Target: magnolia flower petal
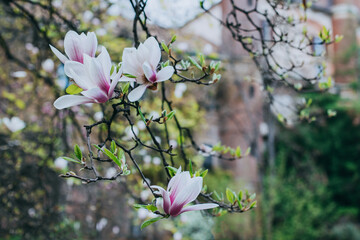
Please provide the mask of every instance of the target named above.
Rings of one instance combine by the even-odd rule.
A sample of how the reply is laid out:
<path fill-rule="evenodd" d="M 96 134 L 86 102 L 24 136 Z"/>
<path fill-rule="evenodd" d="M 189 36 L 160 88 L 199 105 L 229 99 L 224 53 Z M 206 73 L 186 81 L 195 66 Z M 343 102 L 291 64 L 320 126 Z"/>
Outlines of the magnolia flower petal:
<path fill-rule="evenodd" d="M 185 205 L 195 200 L 200 193 L 202 188 L 202 180 L 204 180 L 200 177 L 195 177 L 191 179 L 191 181 L 186 186 L 179 191 L 175 197 L 174 202 L 173 201 L 170 211 L 172 216 L 173 215 L 177 215 Z"/>
<path fill-rule="evenodd" d="M 192 180 L 188 171 L 185 172 L 178 173 L 169 181 L 167 190 L 170 192 L 170 199 L 172 203 L 173 203 L 176 197 L 183 188 L 187 186 L 187 184 Z"/>
<path fill-rule="evenodd" d="M 151 186 L 151 188 L 153 188 L 158 189 L 160 193 L 162 196 L 163 200 L 163 204 L 162 206 L 166 214 L 170 214 L 170 208 L 171 204 L 169 196 L 167 191 L 161 187 L 159 186 L 153 185 L 155 186 Z"/>
<path fill-rule="evenodd" d="M 62 63 L 64 63 L 69 60 L 66 56 L 61 53 L 61 52 L 51 45 L 49 45 L 52 51 L 59 59 Z"/>
<path fill-rule="evenodd" d="M 95 101 L 91 99 L 84 96 L 74 95 L 65 95 L 60 97 L 59 97 L 53 104 L 55 108 L 60 109 L 68 108 L 74 106 L 86 103 L 91 103 Z"/>
<path fill-rule="evenodd" d="M 104 47 L 103 46 L 101 52 L 97 58 L 101 64 L 106 78 L 110 80 L 110 73 L 112 65 L 111 63 L 111 59 L 109 54 L 106 48 Z"/>
<path fill-rule="evenodd" d="M 147 87 L 146 85 L 141 85 L 131 91 L 128 96 L 129 101 L 132 102 L 138 101 L 142 96 L 144 93 Z"/>
<path fill-rule="evenodd" d="M 156 82 L 160 82 L 165 81 L 172 77 L 172 76 L 174 73 L 174 68 L 170 66 L 168 66 L 164 68 L 159 71 L 156 75 L 156 80 L 157 78 Z"/>
<path fill-rule="evenodd" d="M 108 93 L 108 98 L 114 97 L 113 96 L 114 90 L 116 86 L 119 81 L 119 79 L 115 79 L 114 81 L 113 79 L 110 85 L 110 87 Z"/>
<path fill-rule="evenodd" d="M 122 59 L 123 65 L 122 63 L 123 69 L 123 73 L 131 74 L 132 75 L 137 76 L 141 76 L 142 74 L 142 70 L 141 65 L 138 61 L 136 55 L 136 51 L 138 51 L 134 48 L 125 48 L 123 52 Z"/>
<path fill-rule="evenodd" d="M 95 54 L 97 49 L 98 41 L 97 43 L 97 38 L 94 32 L 88 32 L 84 39 L 86 40 L 81 44 L 85 44 L 83 45 L 84 53 L 85 53 L 91 57 L 95 57 Z"/>
<path fill-rule="evenodd" d="M 66 75 L 70 78 L 74 79 L 74 80 L 78 86 L 84 90 L 90 89 L 91 88 L 96 87 L 96 86 L 91 79 L 89 79 L 87 71 L 84 65 L 78 62 L 74 61 L 66 61 L 65 63 L 64 70 Z"/>
<path fill-rule="evenodd" d="M 81 92 L 81 94 L 88 98 L 95 100 L 95 102 L 97 102 L 102 103 L 107 101 L 108 100 L 108 96 L 99 88 L 93 88 L 86 91 Z"/>
<path fill-rule="evenodd" d="M 65 35 L 64 44 L 64 49 L 66 54 L 69 58 L 70 60 L 75 61 L 82 63 L 83 63 L 83 43 L 81 43 L 79 36 L 75 31 L 70 31 Z"/>
<path fill-rule="evenodd" d="M 129 82 L 133 83 L 137 80 L 135 78 L 131 78 L 124 76 L 122 76 L 119 80 L 119 82 Z M 131 85 L 132 87 L 134 86 L 132 85 Z"/>
<path fill-rule="evenodd" d="M 103 69 L 101 62 L 96 58 L 92 58 L 85 54 L 84 55 L 84 62 L 85 68 L 88 73 L 89 78 L 95 83 L 95 85 L 105 92 L 107 93 L 109 91 L 110 85 L 110 71 L 109 74 L 105 74 L 104 70 L 108 70 L 107 69 Z"/>
<path fill-rule="evenodd" d="M 157 41 L 154 37 L 150 37 L 145 41 L 143 45 L 148 49 L 149 53 L 147 60 L 150 64 L 152 66 L 155 68 L 156 68 L 160 61 L 161 55 L 161 51 L 159 45 Z"/>
<path fill-rule="evenodd" d="M 151 58 L 150 52 L 144 44 L 140 43 L 140 44 L 136 52 L 136 56 L 139 63 L 141 64 L 145 62 L 146 61 Z M 154 67 L 156 67 L 155 65 Z"/>
<path fill-rule="evenodd" d="M 185 212 L 192 211 L 202 210 L 209 209 L 217 207 L 219 207 L 219 205 L 218 204 L 210 203 L 206 203 L 204 204 L 198 204 L 186 207 L 183 208 L 177 215 L 178 215 Z"/>
<path fill-rule="evenodd" d="M 144 62 L 142 66 L 143 71 L 147 79 L 150 80 L 154 74 L 154 72 L 151 67 L 149 63 L 148 62 Z"/>

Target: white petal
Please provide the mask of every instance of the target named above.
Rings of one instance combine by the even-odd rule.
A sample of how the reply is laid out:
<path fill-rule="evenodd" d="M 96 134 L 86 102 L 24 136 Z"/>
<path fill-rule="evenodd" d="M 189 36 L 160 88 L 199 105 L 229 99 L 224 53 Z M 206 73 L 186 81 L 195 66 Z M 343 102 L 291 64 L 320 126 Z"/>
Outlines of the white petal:
<path fill-rule="evenodd" d="M 155 68 L 156 68 L 160 61 L 161 55 L 161 51 L 158 43 L 154 37 L 149 37 L 144 43 L 144 44 L 149 51 L 149 57 L 147 60 L 150 64 L 152 66 Z"/>
<path fill-rule="evenodd" d="M 129 101 L 132 102 L 138 101 L 142 96 L 144 93 L 147 87 L 146 85 L 141 85 L 131 91 L 128 96 Z"/>
<path fill-rule="evenodd" d="M 80 40 L 80 36 L 75 32 L 73 31 L 69 31 L 66 35 L 64 41 L 64 47 L 66 55 L 68 56 L 70 60 L 75 61 L 82 63 L 83 63 L 83 47 Z"/>
<path fill-rule="evenodd" d="M 131 82 L 132 83 L 136 81 L 136 79 L 135 78 L 131 78 L 124 76 L 122 76 L 119 80 L 119 82 Z M 133 85 L 132 86 L 133 88 Z"/>
<path fill-rule="evenodd" d="M 198 204 L 186 207 L 181 210 L 179 214 L 190 211 L 194 211 L 201 210 L 209 209 L 217 207 L 219 207 L 219 205 L 218 204 L 210 203 L 207 203 L 203 204 Z"/>
<path fill-rule="evenodd" d="M 106 48 L 104 47 L 103 46 L 101 52 L 97 58 L 100 62 L 104 71 L 104 73 L 107 79 L 110 79 L 110 73 L 112 64 L 111 63 L 111 59 L 109 54 Z"/>
<path fill-rule="evenodd" d="M 114 90 L 116 86 L 119 81 L 119 79 L 115 79 L 114 81 L 113 79 L 110 85 L 110 88 L 108 92 L 108 98 L 111 98 L 113 96 Z"/>
<path fill-rule="evenodd" d="M 158 189 L 160 193 L 162 196 L 163 200 L 163 204 L 162 206 L 165 212 L 165 213 L 170 214 L 170 208 L 171 204 L 168 192 L 166 190 L 159 186 L 153 185 L 155 186 L 151 186 L 151 188 L 153 188 Z"/>
<path fill-rule="evenodd" d="M 83 45 L 84 53 L 85 53 L 89 55 L 91 57 L 95 57 L 95 55 L 97 48 L 98 43 L 97 40 L 95 33 L 91 32 L 88 32 L 86 37 L 85 38 L 84 47 Z"/>
<path fill-rule="evenodd" d="M 64 62 L 68 61 L 68 58 L 64 55 L 58 50 L 54 47 L 51 45 L 49 45 L 52 51 L 59 59 L 62 63 L 66 63 Z"/>
<path fill-rule="evenodd" d="M 89 77 L 95 85 L 105 92 L 107 93 L 109 91 L 110 85 L 110 72 L 107 74 L 104 73 L 104 70 L 101 63 L 100 62 L 97 58 L 92 58 L 87 55 L 84 54 L 84 65 Z"/>
<path fill-rule="evenodd" d="M 149 63 L 147 62 L 145 62 L 142 66 L 144 73 L 147 79 L 150 80 L 151 77 L 153 76 L 154 72 L 151 67 Z"/>
<path fill-rule="evenodd" d="M 193 179 L 192 177 L 190 182 L 186 184 L 186 186 L 181 189 L 182 190 L 178 192 L 173 203 L 173 205 L 178 205 L 183 206 L 195 200 L 200 193 L 202 188 L 202 183 L 203 179 L 200 177 L 194 177 Z"/>
<path fill-rule="evenodd" d="M 96 86 L 89 77 L 84 65 L 78 62 L 72 61 L 68 61 L 65 63 L 64 70 L 66 75 L 70 78 L 74 79 L 74 80 L 78 86 L 84 90 L 87 90 Z"/>
<path fill-rule="evenodd" d="M 174 72 L 174 68 L 170 66 L 168 66 L 162 69 L 157 73 L 156 78 L 157 79 L 156 82 L 160 82 L 165 81 L 172 77 L 172 76 Z"/>
<path fill-rule="evenodd" d="M 148 61 L 151 57 L 149 49 L 148 50 L 146 46 L 143 45 L 145 44 L 140 44 L 137 50 L 136 55 L 138 61 L 142 64 L 146 61 Z"/>
<path fill-rule="evenodd" d="M 142 68 L 141 63 L 137 60 L 136 53 L 137 50 L 134 48 L 125 48 L 123 52 L 122 59 L 123 73 L 131 74 L 132 75 L 137 76 L 141 76 L 142 74 Z"/>
<path fill-rule="evenodd" d="M 95 102 L 97 102 L 102 103 L 107 101 L 108 99 L 107 95 L 99 88 L 93 88 L 86 91 L 81 92 L 81 94 L 88 98 L 95 100 Z"/>
<path fill-rule="evenodd" d="M 72 95 L 65 95 L 60 97 L 54 102 L 54 107 L 58 109 L 62 109 L 78 105 L 86 103 L 90 103 L 95 101 L 84 96 Z"/>

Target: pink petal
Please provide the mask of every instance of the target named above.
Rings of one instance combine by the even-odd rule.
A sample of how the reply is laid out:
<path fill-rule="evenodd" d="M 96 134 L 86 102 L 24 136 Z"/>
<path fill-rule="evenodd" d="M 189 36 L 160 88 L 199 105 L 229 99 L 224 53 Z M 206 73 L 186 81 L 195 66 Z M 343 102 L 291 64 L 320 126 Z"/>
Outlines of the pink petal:
<path fill-rule="evenodd" d="M 141 85 L 131 91 L 128 96 L 129 101 L 132 102 L 138 101 L 142 96 L 144 93 L 147 87 L 146 85 Z"/>
<path fill-rule="evenodd" d="M 164 68 L 159 71 L 156 75 L 156 80 L 157 78 L 156 82 L 160 82 L 165 81 L 172 77 L 172 76 L 174 72 L 174 68 L 170 66 L 168 66 Z"/>
<path fill-rule="evenodd" d="M 191 179 L 190 175 L 188 171 L 184 172 L 178 173 L 169 181 L 167 190 L 170 192 L 170 199 L 172 203 L 173 203 L 175 199 L 184 187 L 186 187 L 191 180 Z"/>
<path fill-rule="evenodd" d="M 144 73 L 146 77 L 149 81 L 154 82 L 156 81 L 156 74 L 151 67 L 148 62 L 144 62 L 144 64 L 142 66 Z"/>
<path fill-rule="evenodd" d="M 170 214 L 170 199 L 167 191 L 165 191 L 162 187 L 154 185 L 155 186 L 150 186 L 153 188 L 158 189 L 161 195 L 162 195 L 163 201 L 163 206 L 162 206 L 166 214 Z"/>
<path fill-rule="evenodd" d="M 210 203 L 206 203 L 204 204 L 198 204 L 186 207 L 181 210 L 177 215 L 178 215 L 185 212 L 192 211 L 202 210 L 209 209 L 217 207 L 219 207 L 219 205 L 218 204 Z"/>
<path fill-rule="evenodd" d="M 75 61 L 82 63 L 83 63 L 83 49 L 82 44 L 80 40 L 80 36 L 74 31 L 69 31 L 65 36 L 64 43 L 64 47 L 66 55 L 68 56 L 70 60 Z"/>
<path fill-rule="evenodd" d="M 175 215 L 179 214 L 180 210 L 187 204 L 193 201 L 197 198 L 201 191 L 202 187 L 202 180 L 204 180 L 200 177 L 194 177 L 196 178 L 191 178 L 191 181 L 183 188 L 179 191 L 175 197 L 174 201 L 170 210 L 171 214 L 171 215 Z"/>
<path fill-rule="evenodd" d="M 97 48 L 98 43 L 97 40 L 95 33 L 91 32 L 89 32 L 85 38 L 85 40 L 83 44 L 84 53 L 85 53 L 91 57 L 95 57 L 95 55 Z"/>
<path fill-rule="evenodd" d="M 69 59 L 54 47 L 51 45 L 49 45 L 52 51 L 59 59 L 62 63 L 64 63 L 69 60 Z"/>
<path fill-rule="evenodd" d="M 107 93 L 109 91 L 110 85 L 110 72 L 106 75 L 104 71 L 107 71 L 107 69 L 104 70 L 102 65 L 98 59 L 96 58 L 92 58 L 85 54 L 84 55 L 84 62 L 85 68 L 88 73 L 89 78 L 91 79 L 94 84 L 102 90 Z"/>
<path fill-rule="evenodd" d="M 104 47 L 103 46 L 101 52 L 97 58 L 101 64 L 102 66 L 102 68 L 106 77 L 106 79 L 110 79 L 110 73 L 112 64 L 111 63 L 111 59 L 109 54 L 106 48 Z"/>
<path fill-rule="evenodd" d="M 150 37 L 144 42 L 144 46 L 149 50 L 149 55 L 147 59 L 147 60 L 150 64 L 152 66 L 155 68 L 156 68 L 160 61 L 161 55 L 161 51 L 158 43 L 154 37 Z"/>
<path fill-rule="evenodd" d="M 116 86 L 119 81 L 119 79 L 115 79 L 111 81 L 110 87 L 108 93 L 108 98 L 111 98 L 113 96 L 114 90 Z"/>
<path fill-rule="evenodd" d="M 109 98 L 105 94 L 100 88 L 93 88 L 86 91 L 81 92 L 81 94 L 88 98 L 95 100 L 93 101 L 95 102 L 102 103 L 106 102 Z"/>
<path fill-rule="evenodd" d="M 68 61 L 66 62 L 65 63 L 64 70 L 66 75 L 70 78 L 74 79 L 74 80 L 78 86 L 84 90 L 87 90 L 96 86 L 93 82 L 88 76 L 87 69 L 86 71 L 85 65 L 82 64 L 78 62 L 72 61 Z"/>
<path fill-rule="evenodd" d="M 84 96 L 74 95 L 65 95 L 60 97 L 54 102 L 54 107 L 58 109 L 62 109 L 78 105 L 86 103 L 91 103 L 95 101 Z"/>

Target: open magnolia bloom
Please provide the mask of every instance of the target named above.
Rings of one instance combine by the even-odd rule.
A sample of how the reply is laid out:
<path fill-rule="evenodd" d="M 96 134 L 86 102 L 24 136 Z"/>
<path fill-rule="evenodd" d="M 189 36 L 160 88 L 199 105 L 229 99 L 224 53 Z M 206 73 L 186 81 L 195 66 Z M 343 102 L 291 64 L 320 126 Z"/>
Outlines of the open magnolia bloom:
<path fill-rule="evenodd" d="M 85 103 L 104 103 L 113 97 L 115 87 L 119 81 L 127 81 L 120 78 L 121 74 L 121 69 L 115 74 L 110 75 L 112 65 L 110 57 L 105 47 L 102 47 L 102 51 L 97 58 L 93 58 L 84 53 L 83 58 L 83 64 L 75 61 L 69 61 L 65 62 L 65 71 L 66 75 L 74 80 L 77 86 L 84 90 L 80 93 L 84 96 L 76 95 L 66 95 L 59 98 L 54 102 L 54 106 L 58 109 L 66 108 Z"/>
<path fill-rule="evenodd" d="M 170 66 L 165 67 L 158 72 L 157 71 L 157 67 L 160 61 L 161 57 L 161 51 L 158 43 L 154 37 L 149 37 L 143 44 L 141 43 L 138 48 L 125 48 L 123 54 L 122 58 L 123 62 L 123 72 L 127 74 L 133 75 L 136 79 L 136 81 L 139 85 L 129 93 L 128 97 L 131 102 L 139 100 L 142 96 L 147 88 L 152 90 L 156 90 L 158 83 L 169 79 L 174 73 L 174 68 Z"/>
<path fill-rule="evenodd" d="M 78 62 L 83 63 L 84 59 L 84 54 L 85 54 L 91 57 L 95 57 L 96 50 L 98 45 L 96 36 L 93 32 L 89 32 L 86 36 L 84 33 L 78 34 L 74 31 L 70 31 L 65 35 L 64 42 L 64 50 L 67 57 L 54 47 L 50 45 L 50 47 L 54 54 L 58 57 L 61 62 L 65 64 L 65 62 L 70 60 Z"/>
<path fill-rule="evenodd" d="M 210 203 L 200 204 L 185 206 L 197 198 L 200 193 L 202 188 L 203 178 L 201 177 L 195 177 L 191 178 L 189 171 L 181 172 L 181 167 L 174 177 L 169 181 L 168 186 L 166 190 L 159 186 L 150 186 L 153 188 L 158 190 L 162 196 L 163 200 L 162 205 L 165 213 L 171 216 L 177 216 L 182 213 L 189 211 L 203 210 L 218 207 L 218 204 Z"/>

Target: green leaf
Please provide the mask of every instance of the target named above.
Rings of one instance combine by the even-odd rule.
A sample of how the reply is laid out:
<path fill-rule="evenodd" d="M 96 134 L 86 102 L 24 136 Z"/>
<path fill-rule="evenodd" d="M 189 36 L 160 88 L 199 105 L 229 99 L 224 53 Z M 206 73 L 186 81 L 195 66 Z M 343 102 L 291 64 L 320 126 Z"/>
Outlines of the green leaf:
<path fill-rule="evenodd" d="M 140 204 L 134 204 L 133 206 L 135 209 L 146 208 L 147 206 L 148 205 Z"/>
<path fill-rule="evenodd" d="M 256 193 L 253 193 L 250 197 L 249 199 L 252 201 L 253 200 L 256 198 Z"/>
<path fill-rule="evenodd" d="M 236 149 L 235 153 L 236 157 L 241 157 L 241 149 L 239 145 Z"/>
<path fill-rule="evenodd" d="M 146 204 L 146 209 L 150 211 L 154 212 L 158 210 L 157 207 L 151 204 L 147 205 Z"/>
<path fill-rule="evenodd" d="M 192 63 L 190 64 L 192 64 L 200 70 L 202 70 L 202 67 L 197 63 L 198 62 L 191 57 L 188 57 L 190 62 Z"/>
<path fill-rule="evenodd" d="M 176 113 L 174 109 L 173 111 L 172 111 L 168 114 L 167 114 L 166 118 L 168 119 L 166 120 L 171 120 L 175 114 Z"/>
<path fill-rule="evenodd" d="M 194 174 L 192 166 L 192 162 L 193 161 L 189 160 L 189 169 L 192 177 L 193 176 L 193 172 Z"/>
<path fill-rule="evenodd" d="M 207 169 L 203 171 L 202 171 L 200 175 L 203 179 L 207 174 L 208 172 L 208 169 Z"/>
<path fill-rule="evenodd" d="M 136 76 L 130 74 L 124 73 L 123 74 L 123 75 L 129 78 L 136 78 Z"/>
<path fill-rule="evenodd" d="M 141 111 L 140 107 L 138 107 L 138 111 L 144 123 L 147 124 L 147 122 L 142 112 Z"/>
<path fill-rule="evenodd" d="M 111 67 L 110 74 L 111 76 L 113 73 L 115 68 L 113 64 Z"/>
<path fill-rule="evenodd" d="M 146 227 L 154 223 L 163 218 L 164 217 L 155 217 L 157 218 L 153 218 L 146 221 L 141 225 L 141 230 Z"/>
<path fill-rule="evenodd" d="M 66 93 L 70 94 L 72 95 L 77 94 L 83 91 L 84 90 L 75 84 L 73 84 L 69 86 L 66 88 Z"/>
<path fill-rule="evenodd" d="M 175 169 L 177 168 L 170 166 L 165 167 L 168 169 L 171 177 L 175 176 L 175 175 L 178 170 L 179 169 Z"/>
<path fill-rule="evenodd" d="M 115 154 L 116 148 L 116 144 L 114 140 L 112 140 L 110 148 L 111 152 Z"/>
<path fill-rule="evenodd" d="M 125 95 L 127 93 L 130 86 L 130 82 L 128 82 L 128 84 L 127 82 L 123 88 L 122 87 L 122 91 Z"/>
<path fill-rule="evenodd" d="M 255 201 L 250 205 L 249 209 L 253 209 L 252 208 L 256 207 L 257 201 Z"/>
<path fill-rule="evenodd" d="M 161 42 L 161 45 L 165 52 L 169 54 L 169 50 L 167 46 L 164 42 Z"/>
<path fill-rule="evenodd" d="M 82 163 L 78 160 L 68 157 L 60 157 L 67 161 L 73 162 L 76 163 L 80 164 Z"/>
<path fill-rule="evenodd" d="M 102 150 L 98 145 L 94 144 L 93 145 L 94 147 L 100 151 L 102 151 Z"/>
<path fill-rule="evenodd" d="M 105 148 L 104 149 L 104 153 L 111 159 L 121 168 L 121 163 L 118 159 L 112 152 Z"/>
<path fill-rule="evenodd" d="M 203 54 L 199 54 L 199 57 L 198 58 L 201 66 L 204 67 L 205 65 L 205 59 Z"/>
<path fill-rule="evenodd" d="M 226 194 L 227 198 L 232 205 L 235 201 L 235 196 L 233 192 L 233 191 L 228 188 L 226 190 Z"/>
<path fill-rule="evenodd" d="M 251 151 L 251 147 L 248 147 L 245 153 L 245 156 L 248 156 L 249 155 Z"/>
<path fill-rule="evenodd" d="M 171 39 L 170 43 L 172 43 L 176 41 L 177 37 L 176 35 L 173 35 Z"/>
<path fill-rule="evenodd" d="M 123 164 L 125 164 L 126 160 L 124 151 L 122 151 L 124 150 L 120 148 L 118 152 L 118 157 L 117 157 L 119 161 Z"/>
<path fill-rule="evenodd" d="M 82 154 L 81 150 L 77 144 L 74 146 L 74 151 L 76 158 L 78 158 L 81 162 L 82 158 Z"/>

